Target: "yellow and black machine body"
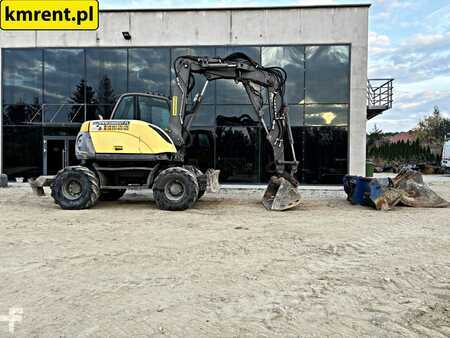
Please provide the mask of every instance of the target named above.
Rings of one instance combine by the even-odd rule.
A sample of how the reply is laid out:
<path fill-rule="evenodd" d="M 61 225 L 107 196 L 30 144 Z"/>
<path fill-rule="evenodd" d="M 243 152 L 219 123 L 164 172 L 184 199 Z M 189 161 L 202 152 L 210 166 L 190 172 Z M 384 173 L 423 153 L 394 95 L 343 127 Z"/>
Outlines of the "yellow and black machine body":
<path fill-rule="evenodd" d="M 109 120 L 88 121 L 83 124 L 77 137 L 75 153 L 82 165 L 63 168 L 51 181 L 52 195 L 56 203 L 65 209 L 83 209 L 91 207 L 99 200 L 115 200 L 120 198 L 127 189 L 138 189 L 151 188 L 157 207 L 166 210 L 183 210 L 191 207 L 208 190 L 218 191 L 218 171 L 209 168 L 204 174 L 199 168 L 187 164 L 185 157 L 187 147 L 191 146 L 192 140 L 190 129 L 194 118 L 203 100 L 207 86 L 212 80 L 231 79 L 243 84 L 250 101 L 265 131 L 274 153 L 273 177 L 264 195 L 263 204 L 268 210 L 285 210 L 300 204 L 300 198 L 297 192 L 298 183 L 294 178 L 298 165 L 295 154 L 289 118 L 284 98 L 286 75 L 283 69 L 276 67 L 266 68 L 239 52 L 225 58 L 182 56 L 174 61 L 175 87 L 171 98 L 145 93 L 127 93 L 120 97 Z M 195 95 L 193 102 L 189 102 L 195 83 L 195 75 L 203 75 L 207 79 L 201 91 Z M 31 184 L 33 188 L 42 190 L 43 180 L 38 179 Z M 288 159 L 284 158 L 287 151 L 290 155 Z"/>

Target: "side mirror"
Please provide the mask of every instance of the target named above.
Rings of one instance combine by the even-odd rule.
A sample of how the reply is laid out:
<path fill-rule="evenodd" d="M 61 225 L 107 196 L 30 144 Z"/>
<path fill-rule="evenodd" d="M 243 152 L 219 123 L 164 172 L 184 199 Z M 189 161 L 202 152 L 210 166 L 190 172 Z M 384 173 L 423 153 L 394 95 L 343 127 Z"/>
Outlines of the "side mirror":
<path fill-rule="evenodd" d="M 99 120 L 104 120 L 103 116 L 101 115 L 97 116 L 99 117 Z"/>

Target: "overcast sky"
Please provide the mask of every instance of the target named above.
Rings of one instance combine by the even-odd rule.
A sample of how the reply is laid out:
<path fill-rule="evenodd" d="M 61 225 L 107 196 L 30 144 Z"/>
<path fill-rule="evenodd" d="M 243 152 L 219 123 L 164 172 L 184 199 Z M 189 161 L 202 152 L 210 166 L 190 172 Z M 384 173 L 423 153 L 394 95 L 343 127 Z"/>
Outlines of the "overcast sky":
<path fill-rule="evenodd" d="M 369 77 L 395 77 L 394 108 L 368 122 L 368 130 L 372 129 L 375 124 L 384 131 L 399 131 L 412 129 L 422 117 L 433 112 L 433 107 L 437 105 L 445 116 L 450 117 L 450 4 L 448 0 L 363 0 L 359 1 L 347 0 L 283 0 L 279 1 L 257 0 L 158 0 L 100 0 L 102 8 L 158 8 L 181 7 L 213 7 L 275 5 L 311 5 L 320 4 L 371 3 L 369 35 Z"/>

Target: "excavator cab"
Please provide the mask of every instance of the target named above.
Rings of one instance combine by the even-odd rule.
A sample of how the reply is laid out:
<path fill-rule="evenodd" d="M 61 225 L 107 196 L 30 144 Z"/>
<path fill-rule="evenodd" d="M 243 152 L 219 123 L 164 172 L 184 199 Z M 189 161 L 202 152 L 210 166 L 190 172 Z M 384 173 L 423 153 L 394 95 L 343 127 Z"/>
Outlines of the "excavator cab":
<path fill-rule="evenodd" d="M 137 93 L 132 93 L 128 94 L 125 94 L 120 97 L 115 107 L 111 116 L 111 120 L 138 120 L 146 122 L 158 127 L 164 130 L 168 130 L 171 113 L 171 100 L 168 98 L 157 94 Z"/>

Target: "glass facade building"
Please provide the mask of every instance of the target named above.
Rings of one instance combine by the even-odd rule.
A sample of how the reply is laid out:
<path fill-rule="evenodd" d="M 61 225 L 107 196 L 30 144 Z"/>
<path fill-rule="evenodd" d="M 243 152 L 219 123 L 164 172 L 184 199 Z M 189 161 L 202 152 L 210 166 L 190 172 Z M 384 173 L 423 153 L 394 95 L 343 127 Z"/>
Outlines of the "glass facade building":
<path fill-rule="evenodd" d="M 12 177 L 32 177 L 44 174 L 53 174 L 64 165 L 77 163 L 73 153 L 73 143 L 81 122 L 101 117 L 108 118 L 118 97 L 125 92 L 157 92 L 170 97 L 174 83 L 172 64 L 178 55 L 225 56 L 234 52 L 243 52 L 266 66 L 282 66 L 287 72 L 287 99 L 299 164 L 298 180 L 305 184 L 339 184 L 348 170 L 348 137 L 350 93 L 350 45 L 287 45 L 283 46 L 206 47 L 98 48 L 50 48 L 2 49 L 3 168 L 5 173 Z M 221 169 L 221 182 L 259 183 L 267 181 L 271 174 L 272 156 L 264 134 L 242 86 L 227 80 L 214 81 L 208 88 L 205 100 L 193 124 L 193 140 L 188 152 L 188 160 L 203 169 L 210 168 Z M 197 92 L 205 81 L 197 75 Z"/>

